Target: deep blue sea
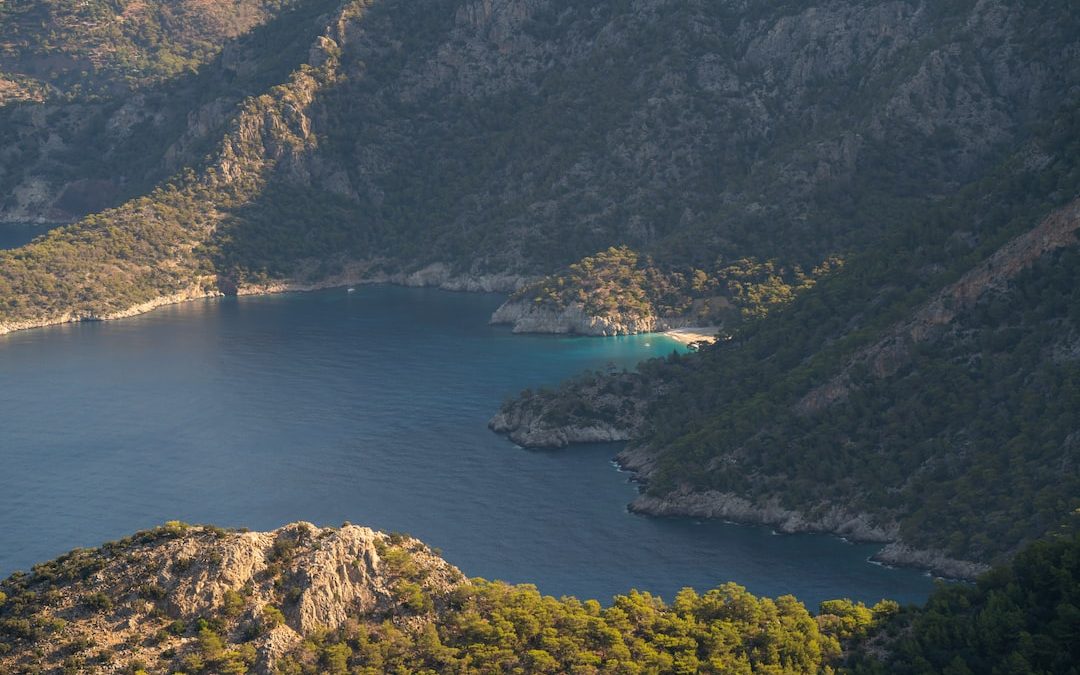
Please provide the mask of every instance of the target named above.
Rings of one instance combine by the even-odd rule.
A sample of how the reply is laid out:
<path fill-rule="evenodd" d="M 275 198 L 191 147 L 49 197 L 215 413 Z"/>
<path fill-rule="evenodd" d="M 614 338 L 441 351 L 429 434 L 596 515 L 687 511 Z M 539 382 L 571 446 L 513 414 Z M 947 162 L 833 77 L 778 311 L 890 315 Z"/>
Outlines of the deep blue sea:
<path fill-rule="evenodd" d="M 438 548 L 468 575 L 534 583 L 546 594 L 601 598 L 637 587 L 670 597 L 684 585 L 703 590 L 731 579 L 762 595 L 794 594 L 814 608 L 821 599 L 846 596 L 870 602 L 886 597 L 912 602 L 924 600 L 933 583 L 918 571 L 886 569 L 866 562 L 875 549 L 826 536 L 779 536 L 763 528 L 681 519 L 649 519 L 625 511 L 637 488 L 609 462 L 617 446 L 574 447 L 552 452 L 525 451 L 487 429 L 485 424 L 502 399 L 526 387 L 549 384 L 587 368 L 627 366 L 678 347 L 664 336 L 597 338 L 512 335 L 506 327 L 489 327 L 486 319 L 501 301 L 500 296 L 378 286 L 303 294 L 202 301 L 169 307 L 129 320 L 55 327 L 0 336 L 0 577 L 78 546 L 91 546 L 173 519 L 267 530 L 298 519 L 331 526 L 345 521 L 411 533 Z"/>

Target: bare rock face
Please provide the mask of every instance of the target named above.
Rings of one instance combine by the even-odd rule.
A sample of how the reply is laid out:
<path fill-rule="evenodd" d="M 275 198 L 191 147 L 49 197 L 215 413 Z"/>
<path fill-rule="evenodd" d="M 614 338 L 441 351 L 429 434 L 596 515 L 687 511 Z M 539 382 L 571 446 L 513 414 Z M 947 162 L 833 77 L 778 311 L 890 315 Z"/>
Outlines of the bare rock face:
<path fill-rule="evenodd" d="M 399 587 L 407 581 L 427 597 L 439 599 L 464 580 L 463 575 L 416 540 L 347 524 L 340 528 L 320 528 L 300 521 L 271 532 L 242 532 L 173 523 L 94 550 L 80 550 L 34 568 L 33 575 L 16 575 L 0 584 L 7 596 L 33 599 L 0 606 L 0 620 L 52 626 L 46 641 L 31 628 L 26 638 L 5 641 L 0 652 L 0 672 L 17 672 L 26 668 L 52 668 L 68 654 L 58 645 L 87 641 L 111 650 L 112 663 L 154 663 L 165 673 L 183 669 L 184 659 L 195 653 L 204 663 L 242 657 L 259 672 L 269 672 L 277 659 L 315 631 L 336 629 L 348 620 L 392 621 L 407 624 L 424 620 L 421 613 L 404 605 Z M 224 645 L 215 652 L 207 653 L 205 631 L 211 631 Z M 404 577 L 400 560 L 408 559 L 408 573 Z"/>
<path fill-rule="evenodd" d="M 679 490 L 663 496 L 641 495 L 629 507 L 633 512 L 655 516 L 682 516 L 698 518 L 715 518 L 737 522 L 771 526 L 781 533 L 788 534 L 809 532 L 834 534 L 854 541 L 886 544 L 872 559 L 883 564 L 924 569 L 944 577 L 959 579 L 974 579 L 991 568 L 980 562 L 952 558 L 939 550 L 914 548 L 901 540 L 898 525 L 864 513 L 855 513 L 834 504 L 821 504 L 809 510 L 785 509 L 775 497 L 759 503 L 735 494 L 710 491 Z M 620 463 L 624 468 L 633 469 L 635 465 L 622 462 L 624 458 L 647 469 L 651 462 L 648 452 L 620 455 Z"/>
<path fill-rule="evenodd" d="M 496 432 L 505 434 L 518 445 L 529 448 L 562 448 L 571 444 L 627 441 L 632 437 L 630 429 L 613 424 L 598 421 L 586 424 L 551 426 L 546 425 L 541 415 L 536 415 L 534 411 L 517 408 L 512 408 L 498 412 L 489 422 L 489 428 Z"/>
<path fill-rule="evenodd" d="M 210 614 L 224 605 L 226 594 L 247 588 L 254 605 L 274 604 L 277 592 L 267 572 L 270 566 L 286 559 L 285 551 L 296 550 L 284 571 L 298 596 L 286 613 L 286 622 L 299 636 L 320 628 L 333 629 L 342 624 L 350 613 L 368 613 L 389 602 L 393 594 L 378 572 L 379 558 L 375 545 L 381 536 L 367 528 L 349 526 L 337 531 L 319 529 L 306 523 L 295 523 L 270 533 L 241 533 L 208 543 L 191 537 L 167 545 L 153 558 L 162 564 L 156 582 L 165 590 L 167 603 L 173 614 L 189 619 Z"/>
<path fill-rule="evenodd" d="M 666 330 L 674 326 L 654 316 L 599 316 L 588 314 L 580 303 L 573 303 L 558 311 L 547 307 L 537 307 L 526 301 L 509 300 L 498 308 L 491 317 L 490 323 L 512 325 L 514 333 L 536 333 L 575 334 L 591 336 L 606 336 L 629 335 Z"/>

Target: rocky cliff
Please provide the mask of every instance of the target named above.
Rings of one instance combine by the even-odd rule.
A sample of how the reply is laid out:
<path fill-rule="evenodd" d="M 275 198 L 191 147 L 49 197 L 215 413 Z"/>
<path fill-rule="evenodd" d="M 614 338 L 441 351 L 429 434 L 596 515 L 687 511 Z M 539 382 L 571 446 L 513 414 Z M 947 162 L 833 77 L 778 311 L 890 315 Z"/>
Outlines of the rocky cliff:
<path fill-rule="evenodd" d="M 271 532 L 248 532 L 172 523 L 95 549 L 79 549 L 52 562 L 38 565 L 28 574 L 17 574 L 0 583 L 0 668 L 5 672 L 113 671 L 184 672 L 272 672 L 277 660 L 315 632 L 336 629 L 349 619 L 376 622 L 387 620 L 406 625 L 418 619 L 402 586 L 408 579 L 421 579 L 416 588 L 426 596 L 440 598 L 465 579 L 460 573 L 417 541 L 347 524 L 340 528 L 321 528 L 298 522 Z"/>

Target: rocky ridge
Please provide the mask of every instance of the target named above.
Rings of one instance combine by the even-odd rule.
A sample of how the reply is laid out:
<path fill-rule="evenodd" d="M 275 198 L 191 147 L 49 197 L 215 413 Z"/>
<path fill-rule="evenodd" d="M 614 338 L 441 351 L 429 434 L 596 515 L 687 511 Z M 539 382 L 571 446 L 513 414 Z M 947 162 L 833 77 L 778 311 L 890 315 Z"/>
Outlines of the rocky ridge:
<path fill-rule="evenodd" d="M 315 631 L 336 629 L 347 620 L 393 621 L 405 626 L 421 619 L 407 605 L 401 563 L 407 556 L 411 578 L 418 578 L 420 592 L 437 599 L 465 580 L 461 573 L 416 540 L 346 524 L 340 528 L 320 528 L 300 521 L 270 532 L 230 531 L 175 522 L 95 549 L 78 549 L 50 563 L 38 565 L 27 575 L 15 574 L 0 585 L 7 599 L 0 604 L 0 670 L 10 673 L 58 668 L 149 669 L 155 672 L 186 671 L 196 662 L 216 673 L 239 664 L 256 672 L 271 673 L 276 660 Z"/>
<path fill-rule="evenodd" d="M 799 414 L 812 415 L 847 397 L 855 386 L 851 373 L 858 367 L 863 367 L 876 378 L 883 378 L 895 373 L 907 362 L 911 351 L 918 344 L 932 341 L 943 334 L 958 315 L 970 308 L 989 293 L 1003 290 L 1013 278 L 1044 256 L 1058 249 L 1075 245 L 1080 224 L 1080 198 L 1046 216 L 1035 228 L 1010 241 L 955 282 L 942 289 L 910 317 L 894 327 L 877 342 L 858 351 L 835 378 L 809 392 L 795 405 Z"/>

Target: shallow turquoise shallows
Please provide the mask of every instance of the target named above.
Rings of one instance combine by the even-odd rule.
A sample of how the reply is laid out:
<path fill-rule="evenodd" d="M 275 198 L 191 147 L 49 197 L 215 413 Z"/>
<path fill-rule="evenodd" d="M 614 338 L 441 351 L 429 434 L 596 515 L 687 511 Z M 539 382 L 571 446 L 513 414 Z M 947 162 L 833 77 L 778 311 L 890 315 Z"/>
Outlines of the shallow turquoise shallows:
<path fill-rule="evenodd" d="M 660 335 L 611 338 L 517 336 L 486 323 L 500 296 L 393 287 L 360 287 L 352 294 L 344 290 L 188 303 L 123 321 L 70 325 L 0 336 L 0 576 L 50 558 L 73 547 L 94 545 L 172 519 L 267 530 L 298 519 L 333 526 L 345 521 L 410 533 L 428 542 L 470 575 L 537 584 L 543 593 L 608 598 L 635 587 L 670 597 L 684 585 L 704 589 L 733 579 L 759 595 L 795 594 L 811 606 L 828 597 L 922 601 L 933 585 L 917 571 L 887 569 L 866 562 L 876 548 L 824 536 L 776 536 L 767 529 L 685 519 L 648 519 L 625 511 L 637 488 L 609 462 L 617 446 L 585 446 L 550 452 L 527 452 L 485 428 L 502 399 L 527 387 L 549 384 L 587 368 L 621 367 L 671 352 L 678 345 Z"/>

